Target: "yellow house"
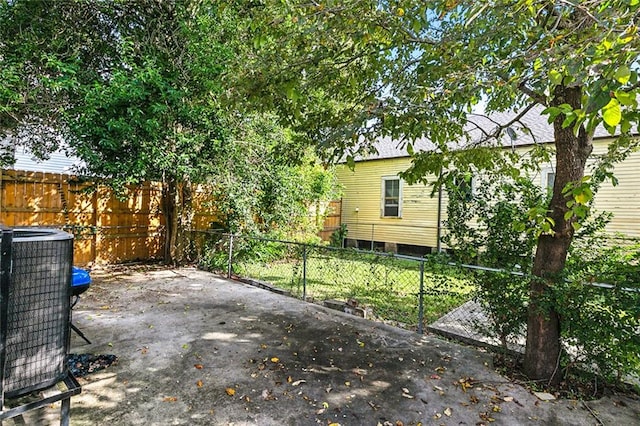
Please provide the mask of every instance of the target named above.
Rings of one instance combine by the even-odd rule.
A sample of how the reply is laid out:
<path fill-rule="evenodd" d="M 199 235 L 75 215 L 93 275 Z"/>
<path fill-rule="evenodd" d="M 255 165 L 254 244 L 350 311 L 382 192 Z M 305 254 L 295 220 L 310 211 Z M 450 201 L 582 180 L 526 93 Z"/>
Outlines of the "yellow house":
<path fill-rule="evenodd" d="M 410 185 L 399 178 L 398 173 L 407 169 L 411 164 L 409 156 L 404 148 L 391 139 L 380 139 L 376 144 L 377 154 L 357 159 L 354 171 L 342 164 L 338 169 L 338 180 L 343 188 L 341 219 L 348 229 L 347 245 L 363 248 L 421 255 L 439 249 L 439 236 L 446 232 L 443 223 L 446 219 L 447 194 L 441 192 L 432 196 L 432 187 L 421 184 Z M 615 187 L 609 182 L 603 184 L 597 194 L 594 206 L 594 210 L 612 212 L 613 218 L 605 230 L 612 235 L 622 234 L 626 237 L 640 238 L 640 152 L 636 152 L 615 167 L 615 175 L 620 182 Z M 553 130 L 546 117 L 540 115 L 540 109 L 534 109 L 512 125 L 499 142 L 507 149 L 514 149 L 524 154 L 535 144 L 550 144 L 553 140 Z M 476 140 L 482 126 L 489 133 L 499 123 L 509 123 L 515 115 L 506 113 L 491 116 L 491 121 L 481 115 L 470 117 L 473 122 L 469 134 L 470 140 Z M 540 164 L 540 171 L 530 177 L 544 188 L 553 182 L 555 162 L 552 158 L 550 164 Z M 613 140 L 604 129 L 598 129 L 594 138 L 593 158 L 606 151 L 608 144 Z M 433 149 L 428 141 L 420 140 L 414 144 L 415 151 Z"/>

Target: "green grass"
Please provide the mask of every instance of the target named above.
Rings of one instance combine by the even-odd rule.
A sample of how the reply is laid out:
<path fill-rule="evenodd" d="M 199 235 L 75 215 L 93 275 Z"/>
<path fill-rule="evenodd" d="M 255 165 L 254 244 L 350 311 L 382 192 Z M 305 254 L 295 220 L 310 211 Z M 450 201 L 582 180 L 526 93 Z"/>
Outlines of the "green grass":
<path fill-rule="evenodd" d="M 333 251 L 316 248 L 307 255 L 306 288 L 306 296 L 318 301 L 329 299 L 345 300 L 356 299 L 360 305 L 370 308 L 377 319 L 395 321 L 414 328 L 418 324 L 420 276 L 420 262 L 389 257 L 345 251 Z M 440 266 L 438 271 L 425 269 L 423 302 L 424 308 L 424 324 L 428 324 L 470 299 L 475 288 L 473 282 L 456 269 Z M 290 292 L 297 297 L 303 297 L 303 264 L 302 259 L 297 257 L 286 260 L 267 262 L 244 262 L 234 264 L 234 270 L 241 275 L 265 281 Z"/>

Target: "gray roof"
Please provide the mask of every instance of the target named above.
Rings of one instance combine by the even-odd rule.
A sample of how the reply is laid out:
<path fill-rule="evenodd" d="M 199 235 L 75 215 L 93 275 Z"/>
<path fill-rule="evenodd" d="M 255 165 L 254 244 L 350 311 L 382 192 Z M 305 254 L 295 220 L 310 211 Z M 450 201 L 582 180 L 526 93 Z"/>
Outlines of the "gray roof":
<path fill-rule="evenodd" d="M 51 153 L 48 158 L 44 160 L 40 160 L 33 155 L 27 148 L 18 146 L 15 150 L 15 162 L 11 169 L 16 170 L 53 173 L 73 174 L 76 166 L 82 165 L 81 160 L 75 157 L 69 157 L 61 150 Z"/>
<path fill-rule="evenodd" d="M 498 140 L 489 137 L 497 128 L 511 122 L 519 114 L 513 111 L 494 113 L 487 115 L 480 113 L 472 113 L 467 116 L 468 123 L 465 127 L 466 137 L 465 141 L 452 142 L 451 147 L 458 147 L 463 148 L 484 141 L 490 140 L 505 147 L 550 143 L 554 141 L 553 125 L 548 123 L 548 117 L 541 114 L 545 107 L 538 105 L 531 109 L 519 119 L 509 126 L 507 130 L 502 132 Z M 378 152 L 365 156 L 359 156 L 355 161 L 363 161 L 405 157 L 409 156 L 406 149 L 407 141 L 400 141 L 385 137 L 381 137 L 372 144 Z M 420 138 L 412 143 L 415 151 L 432 151 L 436 149 L 436 145 L 426 138 Z M 596 130 L 594 138 L 608 137 L 611 135 L 600 125 Z"/>

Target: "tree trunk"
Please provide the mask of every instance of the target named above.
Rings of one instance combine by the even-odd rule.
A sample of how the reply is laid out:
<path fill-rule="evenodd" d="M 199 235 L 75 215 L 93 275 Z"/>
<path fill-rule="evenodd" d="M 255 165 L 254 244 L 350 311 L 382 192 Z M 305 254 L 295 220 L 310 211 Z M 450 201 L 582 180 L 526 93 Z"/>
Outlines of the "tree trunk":
<path fill-rule="evenodd" d="M 559 382 L 561 378 L 559 373 L 560 341 L 561 323 L 551 293 L 552 287 L 564 268 L 568 252 L 574 233 L 572 222 L 576 219 L 565 220 L 565 214 L 568 210 L 567 204 L 568 198 L 562 194 L 562 190 L 568 183 L 580 181 L 584 175 L 586 162 L 592 150 L 592 136 L 581 126 L 577 135 L 574 134 L 573 125 L 563 130 L 562 126 L 565 116 L 561 114 L 554 120 L 554 130 L 556 153 L 556 163 L 555 178 L 549 216 L 554 220 L 554 234 L 539 236 L 533 268 L 533 274 L 541 279 L 532 280 L 530 284 L 530 301 L 528 313 L 527 337 L 524 369 L 529 378 L 536 380 L 545 380 L 552 384 Z M 576 86 L 572 87 L 556 86 L 552 106 L 568 104 L 575 109 L 581 108 L 582 87 Z"/>
<path fill-rule="evenodd" d="M 187 259 L 190 236 L 188 232 L 192 229 L 194 216 L 193 205 L 192 185 L 188 178 L 179 185 L 178 194 L 179 199 L 178 224 L 176 238 L 176 248 L 174 256 L 174 262 L 181 264 Z"/>
<path fill-rule="evenodd" d="M 177 188 L 176 179 L 173 177 L 167 177 L 163 183 L 162 200 L 162 208 L 165 221 L 165 230 L 164 262 L 167 264 L 174 264 L 178 221 L 176 197 L 177 193 Z"/>

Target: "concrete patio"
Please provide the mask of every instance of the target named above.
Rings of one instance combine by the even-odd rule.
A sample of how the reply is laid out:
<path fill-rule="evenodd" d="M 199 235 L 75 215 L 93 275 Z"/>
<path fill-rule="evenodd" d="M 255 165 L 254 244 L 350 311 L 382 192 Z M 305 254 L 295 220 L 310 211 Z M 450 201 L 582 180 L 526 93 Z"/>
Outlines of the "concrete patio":
<path fill-rule="evenodd" d="M 640 400 L 616 394 L 597 401 L 542 401 L 527 390 L 493 371 L 491 354 L 430 335 L 422 336 L 222 278 L 193 268 L 172 269 L 150 266 L 137 266 L 92 271 L 94 282 L 74 310 L 74 322 L 92 342 L 90 346 L 74 334 L 72 338 L 72 353 L 117 354 L 119 363 L 82 378 L 83 393 L 71 400 L 71 425 L 379 425 L 455 425 L 498 424 L 582 425 L 599 424 L 633 425 L 640 423 Z M 57 424 L 57 408 L 51 407 L 37 413 L 25 423 Z"/>

